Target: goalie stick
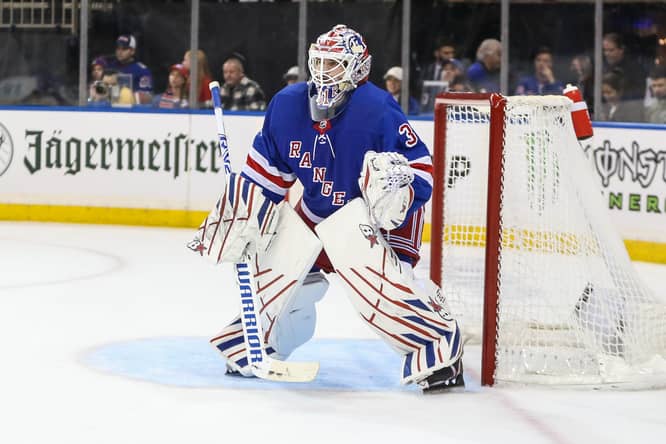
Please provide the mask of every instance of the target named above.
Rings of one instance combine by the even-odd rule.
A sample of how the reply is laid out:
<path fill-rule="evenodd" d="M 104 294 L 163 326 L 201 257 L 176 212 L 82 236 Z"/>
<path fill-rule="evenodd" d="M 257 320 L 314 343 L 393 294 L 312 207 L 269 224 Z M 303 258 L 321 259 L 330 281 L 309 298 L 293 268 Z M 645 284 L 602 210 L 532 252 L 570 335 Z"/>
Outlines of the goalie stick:
<path fill-rule="evenodd" d="M 285 382 L 308 382 L 315 378 L 319 369 L 319 362 L 289 362 L 273 359 L 267 355 L 263 342 L 264 335 L 256 295 L 253 289 L 251 270 L 246 262 L 233 264 L 240 292 L 241 304 L 241 317 L 248 362 L 254 375 L 263 379 Z M 217 81 L 209 82 L 209 88 L 211 92 L 217 129 L 219 150 L 224 162 L 224 169 L 227 176 L 231 173 L 231 165 L 228 144 L 223 119 L 223 115 L 220 97 L 220 86 Z"/>

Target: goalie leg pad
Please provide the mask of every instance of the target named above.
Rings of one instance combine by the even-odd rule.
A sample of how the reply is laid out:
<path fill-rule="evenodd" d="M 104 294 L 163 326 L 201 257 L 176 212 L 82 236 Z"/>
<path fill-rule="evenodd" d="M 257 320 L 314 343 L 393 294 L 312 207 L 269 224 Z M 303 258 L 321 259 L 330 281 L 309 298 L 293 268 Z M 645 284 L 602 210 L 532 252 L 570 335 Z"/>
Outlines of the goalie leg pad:
<path fill-rule="evenodd" d="M 335 268 L 346 288 L 351 301 L 357 311 L 376 333 L 404 357 L 402 376 L 402 383 L 420 382 L 439 369 L 453 365 L 462 355 L 462 342 L 457 322 L 453 319 L 439 288 L 432 282 L 426 281 L 424 289 L 418 286 L 411 271 L 404 266 L 376 228 L 371 225 L 364 201 L 360 198 L 352 201 L 321 223 L 315 228 Z"/>
<path fill-rule="evenodd" d="M 264 333 L 264 345 L 268 355 L 283 360 L 297 347 L 311 338 L 315 323 L 314 304 L 323 296 L 328 284 L 314 278 L 308 279 L 307 285 L 303 288 L 304 281 L 322 248 L 321 242 L 303 222 L 290 205 L 281 205 L 276 233 L 269 248 L 264 252 L 257 254 L 250 265 Z M 246 376 L 252 376 L 248 365 L 240 318 L 238 318 L 210 342 L 225 356 L 229 368 Z"/>
<path fill-rule="evenodd" d="M 245 341 L 244 343 L 243 331 L 240 316 L 238 316 L 216 336 L 208 341 L 225 357 L 227 368 L 227 373 L 238 373 L 246 377 L 252 377 L 253 375 L 247 359 Z M 266 347 L 266 352 L 268 356 L 274 355 L 275 351 Z"/>

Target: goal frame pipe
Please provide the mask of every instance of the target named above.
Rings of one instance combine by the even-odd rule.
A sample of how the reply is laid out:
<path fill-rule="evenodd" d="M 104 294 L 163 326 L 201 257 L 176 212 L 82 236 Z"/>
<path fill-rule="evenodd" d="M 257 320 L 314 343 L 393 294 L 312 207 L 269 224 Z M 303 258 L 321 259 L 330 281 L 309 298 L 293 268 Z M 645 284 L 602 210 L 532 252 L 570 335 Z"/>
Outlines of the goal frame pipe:
<path fill-rule="evenodd" d="M 441 222 L 437 230 L 436 224 L 432 224 L 431 241 L 431 264 L 430 279 L 441 287 L 442 271 L 442 251 L 445 203 L 444 199 L 446 168 L 447 105 L 490 105 L 490 116 L 488 165 L 484 283 L 484 302 L 482 342 L 481 383 L 487 386 L 494 385 L 495 381 L 498 315 L 499 275 L 499 257 L 501 253 L 501 227 L 502 171 L 504 152 L 503 140 L 505 128 L 505 116 L 506 98 L 500 94 L 478 93 L 440 93 L 435 101 L 433 161 L 434 170 L 441 172 L 434 177 L 433 189 L 432 214 L 439 218 Z"/>
<path fill-rule="evenodd" d="M 433 169 L 441 173 L 433 176 L 433 198 L 431 203 L 432 215 L 441 221 L 437 230 L 435 224 L 431 223 L 430 275 L 430 279 L 441 288 L 442 271 L 442 254 L 443 234 L 442 229 L 444 225 L 444 199 L 446 168 L 446 144 L 447 122 L 447 105 L 453 104 L 466 105 L 488 105 L 491 93 L 474 93 L 464 92 L 458 93 L 444 92 L 437 95 L 435 100 L 434 115 Z M 433 249 L 435 245 L 439 246 Z"/>
<path fill-rule="evenodd" d="M 437 230 L 435 224 L 431 223 L 430 273 L 430 278 L 437 286 L 441 288 L 442 284 L 441 280 L 442 276 L 442 255 L 444 216 L 444 197 L 446 169 L 446 142 L 445 144 L 446 130 L 447 110 L 446 103 L 436 103 L 434 111 L 434 122 L 433 167 L 435 172 L 439 170 L 440 174 L 435 174 L 433 178 L 433 198 L 431 203 L 432 209 L 432 214 L 439 218 L 441 221 Z M 433 247 L 438 245 L 438 249 Z"/>
<path fill-rule="evenodd" d="M 494 385 L 495 379 L 499 297 L 500 261 L 502 230 L 501 222 L 502 184 L 504 149 L 505 119 L 506 97 L 499 94 L 492 94 L 490 98 L 490 123 L 488 165 L 487 207 L 486 220 L 486 247 L 485 254 L 484 287 L 483 337 L 482 352 L 482 370 L 481 381 L 482 385 Z"/>

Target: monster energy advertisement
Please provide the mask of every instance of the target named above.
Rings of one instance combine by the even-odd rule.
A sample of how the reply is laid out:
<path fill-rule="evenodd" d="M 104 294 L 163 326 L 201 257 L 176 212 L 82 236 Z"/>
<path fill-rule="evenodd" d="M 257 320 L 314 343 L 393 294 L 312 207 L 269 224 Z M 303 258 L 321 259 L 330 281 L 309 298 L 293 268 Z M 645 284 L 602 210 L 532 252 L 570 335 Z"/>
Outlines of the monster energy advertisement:
<path fill-rule="evenodd" d="M 642 131 L 639 137 L 629 137 L 620 130 L 616 129 L 603 128 L 597 130 L 592 143 L 584 143 L 583 147 L 586 154 L 593 164 L 605 192 L 609 209 L 615 211 L 625 211 L 657 214 L 666 213 L 666 136 L 666 131 Z"/>

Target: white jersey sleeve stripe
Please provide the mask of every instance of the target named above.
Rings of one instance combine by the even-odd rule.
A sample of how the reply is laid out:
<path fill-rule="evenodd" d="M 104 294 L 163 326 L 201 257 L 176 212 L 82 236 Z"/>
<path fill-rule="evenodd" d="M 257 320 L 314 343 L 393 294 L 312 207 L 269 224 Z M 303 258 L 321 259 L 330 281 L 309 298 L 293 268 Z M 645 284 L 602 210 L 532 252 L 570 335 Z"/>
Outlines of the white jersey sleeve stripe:
<path fill-rule="evenodd" d="M 268 160 L 262 155 L 253 147 L 252 147 L 249 152 L 248 156 L 262 167 L 267 172 L 272 175 L 276 176 L 280 176 L 284 181 L 289 182 L 294 182 L 298 176 L 292 173 L 286 173 L 281 171 L 274 166 L 270 164 Z"/>
<path fill-rule="evenodd" d="M 250 167 L 246 165 L 242 168 L 242 173 L 252 179 L 256 183 L 262 187 L 272 192 L 281 196 L 286 195 L 288 188 L 284 187 L 280 187 L 258 172 Z"/>
<path fill-rule="evenodd" d="M 432 175 L 428 173 L 421 170 L 413 169 L 412 170 L 414 174 L 414 175 L 419 177 L 426 181 L 432 188 L 433 185 L 433 180 Z"/>
<path fill-rule="evenodd" d="M 430 156 L 423 156 L 418 158 L 410 160 L 409 164 L 412 168 L 413 173 L 424 180 L 432 187 L 433 185 L 432 171 L 433 167 L 432 164 L 432 160 Z"/>
<path fill-rule="evenodd" d="M 409 160 L 408 163 L 411 164 L 415 164 L 432 165 L 432 160 L 430 156 L 423 156 L 418 158 Z"/>
<path fill-rule="evenodd" d="M 303 200 L 301 202 L 301 207 L 306 217 L 312 222 L 316 224 L 318 224 L 324 220 L 325 218 L 320 217 L 314 214 L 307 206 Z"/>

